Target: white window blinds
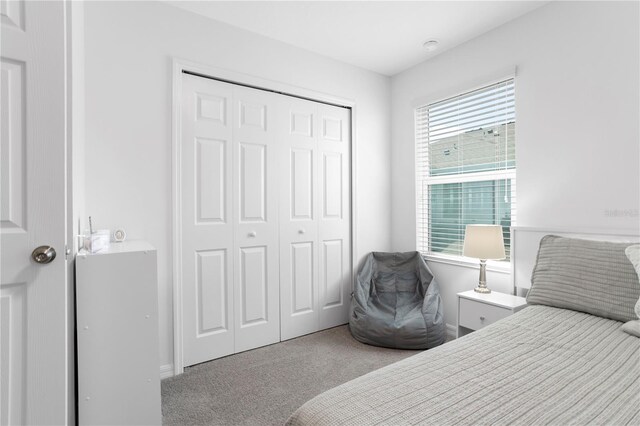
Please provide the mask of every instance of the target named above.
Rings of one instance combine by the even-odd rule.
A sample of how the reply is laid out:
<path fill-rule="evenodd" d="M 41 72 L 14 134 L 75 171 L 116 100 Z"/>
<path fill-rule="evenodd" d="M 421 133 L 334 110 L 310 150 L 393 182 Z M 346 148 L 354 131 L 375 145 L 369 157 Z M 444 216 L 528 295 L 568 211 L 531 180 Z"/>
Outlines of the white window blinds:
<path fill-rule="evenodd" d="M 467 224 L 502 224 L 508 260 L 510 249 L 510 226 L 515 223 L 516 214 L 515 111 L 515 93 L 514 80 L 510 79 L 477 90 L 417 108 L 415 112 L 416 139 L 417 203 L 417 248 L 421 253 L 453 255 L 461 255 L 464 238 L 464 231 Z"/>

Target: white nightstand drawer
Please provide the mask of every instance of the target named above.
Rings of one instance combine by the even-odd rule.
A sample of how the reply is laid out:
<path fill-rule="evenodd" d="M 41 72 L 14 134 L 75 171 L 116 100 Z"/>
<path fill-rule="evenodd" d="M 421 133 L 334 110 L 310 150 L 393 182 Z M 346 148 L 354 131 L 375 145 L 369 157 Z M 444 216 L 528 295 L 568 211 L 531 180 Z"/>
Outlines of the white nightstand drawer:
<path fill-rule="evenodd" d="M 459 298 L 459 325 L 472 330 L 478 330 L 501 319 L 505 318 L 513 313 L 512 310 L 463 298 Z"/>

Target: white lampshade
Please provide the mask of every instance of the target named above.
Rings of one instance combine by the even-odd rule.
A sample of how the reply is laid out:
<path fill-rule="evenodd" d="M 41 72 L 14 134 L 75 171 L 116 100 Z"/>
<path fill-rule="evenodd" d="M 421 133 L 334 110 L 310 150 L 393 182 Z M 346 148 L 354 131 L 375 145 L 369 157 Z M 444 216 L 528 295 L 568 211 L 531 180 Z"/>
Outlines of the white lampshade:
<path fill-rule="evenodd" d="M 501 225 L 467 225 L 466 228 L 463 252 L 463 255 L 474 258 L 488 260 L 497 260 L 506 258 L 502 230 Z"/>

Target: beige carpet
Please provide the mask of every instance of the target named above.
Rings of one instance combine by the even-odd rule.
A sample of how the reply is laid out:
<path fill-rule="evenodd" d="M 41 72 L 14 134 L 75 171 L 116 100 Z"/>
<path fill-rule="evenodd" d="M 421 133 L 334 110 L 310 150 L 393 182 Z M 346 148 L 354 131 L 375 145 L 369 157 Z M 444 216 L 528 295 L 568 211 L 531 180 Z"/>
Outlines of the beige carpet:
<path fill-rule="evenodd" d="M 322 392 L 354 378 L 419 352 L 415 351 L 387 349 L 362 344 L 353 339 L 346 325 L 201 364 L 187 369 L 183 375 L 164 380 L 162 384 L 162 401 L 163 423 L 169 425 L 282 425 L 291 413 L 305 402 Z"/>

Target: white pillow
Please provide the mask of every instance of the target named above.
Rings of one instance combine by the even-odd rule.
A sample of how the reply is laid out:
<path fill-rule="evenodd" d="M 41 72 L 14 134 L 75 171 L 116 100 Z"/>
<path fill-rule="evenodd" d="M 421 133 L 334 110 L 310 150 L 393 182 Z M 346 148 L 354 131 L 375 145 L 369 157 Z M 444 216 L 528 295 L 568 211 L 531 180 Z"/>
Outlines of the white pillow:
<path fill-rule="evenodd" d="M 625 249 L 625 253 L 628 258 L 633 265 L 640 280 L 640 245 L 636 244 L 630 246 Z M 640 298 L 636 304 L 634 310 L 636 315 L 640 318 Z"/>
<path fill-rule="evenodd" d="M 636 304 L 640 297 L 640 283 L 634 266 L 626 256 L 625 251 L 631 244 L 627 243 L 587 240 L 548 235 L 541 239 L 535 267 L 532 272 L 531 281 L 532 285 L 527 295 L 527 303 L 531 305 L 535 304 L 579 311 L 602 317 L 624 322 L 635 320 L 639 318 L 635 311 Z"/>

